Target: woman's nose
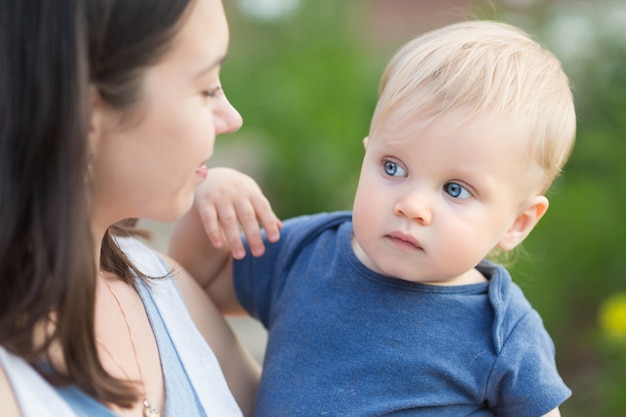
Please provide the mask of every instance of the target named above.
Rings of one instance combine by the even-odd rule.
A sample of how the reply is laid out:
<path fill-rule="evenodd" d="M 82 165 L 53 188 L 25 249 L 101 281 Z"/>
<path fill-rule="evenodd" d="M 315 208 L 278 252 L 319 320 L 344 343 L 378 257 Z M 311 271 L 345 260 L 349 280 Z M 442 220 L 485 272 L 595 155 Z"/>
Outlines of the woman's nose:
<path fill-rule="evenodd" d="M 216 134 L 231 133 L 235 132 L 241 127 L 243 122 L 242 117 L 240 114 L 229 101 L 226 96 L 223 96 L 220 101 L 219 108 L 215 110 L 215 124 Z"/>

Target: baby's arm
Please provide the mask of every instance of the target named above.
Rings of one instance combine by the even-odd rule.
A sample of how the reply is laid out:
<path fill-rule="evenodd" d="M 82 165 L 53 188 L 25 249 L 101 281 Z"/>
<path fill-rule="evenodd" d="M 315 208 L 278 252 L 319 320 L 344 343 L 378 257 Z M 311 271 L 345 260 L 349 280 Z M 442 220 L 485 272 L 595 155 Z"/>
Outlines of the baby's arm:
<path fill-rule="evenodd" d="M 239 259 L 245 256 L 241 235 L 242 229 L 253 256 L 261 256 L 264 252 L 264 247 L 260 232 L 260 225 L 264 228 L 270 242 L 278 241 L 281 224 L 256 182 L 248 176 L 230 168 L 212 168 L 205 181 L 196 191 L 194 204 L 190 211 L 178 221 L 173 231 L 170 242 L 169 253 L 204 289 L 223 313 L 231 314 L 243 313 L 235 295 L 232 277 L 232 257 Z"/>
<path fill-rule="evenodd" d="M 561 417 L 561 416 L 559 408 L 556 408 L 554 409 L 543 416 L 544 417 Z"/>

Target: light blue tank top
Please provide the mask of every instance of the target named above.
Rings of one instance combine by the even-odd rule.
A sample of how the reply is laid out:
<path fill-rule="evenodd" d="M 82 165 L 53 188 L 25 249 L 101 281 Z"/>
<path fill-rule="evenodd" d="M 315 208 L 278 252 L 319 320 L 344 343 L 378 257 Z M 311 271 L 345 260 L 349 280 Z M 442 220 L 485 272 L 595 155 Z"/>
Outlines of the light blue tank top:
<path fill-rule="evenodd" d="M 149 285 L 138 279 L 137 289 L 144 305 L 157 343 L 162 365 L 165 387 L 165 410 L 160 410 L 163 417 L 229 417 L 242 417 L 241 412 L 228 387 L 220 366 L 214 354 L 195 326 L 187 310 L 175 280 L 169 275 L 170 271 L 159 255 L 141 242 L 131 238 L 118 238 L 118 244 L 135 266 L 148 276 L 167 276 L 167 278 L 149 280 Z M 55 388 L 79 417 L 117 417 L 117 415 L 75 387 Z"/>
<path fill-rule="evenodd" d="M 156 341 L 161 359 L 165 385 L 166 397 L 165 410 L 160 410 L 162 416 L 171 417 L 183 416 L 188 417 L 207 417 L 192 386 L 188 376 L 185 372 L 177 353 L 150 292 L 143 281 L 138 280 L 138 291 L 146 310 Z M 115 417 L 119 416 L 100 403 L 75 387 L 57 387 L 57 391 L 74 410 L 78 416 L 103 417 Z"/>
<path fill-rule="evenodd" d="M 149 289 L 144 282 L 138 282 L 138 291 L 144 305 L 154 333 L 162 363 L 166 395 L 165 410 L 161 410 L 161 416 L 168 417 L 208 416 L 213 417 L 242 417 L 242 413 L 229 389 L 216 357 L 194 324 L 191 318 L 174 279 L 169 277 L 151 280 Z M 11 354 L 0 345 L 0 363 L 12 386 L 19 407 L 24 417 L 119 417 L 74 386 L 61 389 L 53 387 L 21 358 Z M 135 266 L 148 276 L 166 276 L 170 272 L 159 255 L 141 242 L 131 238 L 119 238 L 118 244 Z"/>

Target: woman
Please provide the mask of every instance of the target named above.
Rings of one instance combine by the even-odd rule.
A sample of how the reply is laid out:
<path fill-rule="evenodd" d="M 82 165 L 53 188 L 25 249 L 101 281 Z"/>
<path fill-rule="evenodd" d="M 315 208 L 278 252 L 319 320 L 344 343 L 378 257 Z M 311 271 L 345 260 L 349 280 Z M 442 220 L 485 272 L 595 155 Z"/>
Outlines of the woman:
<path fill-rule="evenodd" d="M 174 416 L 234 415 L 251 414 L 260 369 L 241 348 L 220 315 L 183 270 L 127 235 L 128 218 L 147 218 L 159 221 L 174 221 L 191 207 L 195 187 L 212 174 L 204 165 L 212 153 L 215 135 L 238 130 L 242 119 L 225 97 L 219 82 L 219 71 L 228 50 L 228 28 L 220 0 L 5 0 L 0 7 L 0 195 L 0 402 L 9 415 Z M 251 207 L 254 216 L 274 235 L 279 224 L 257 187 L 243 189 L 231 207 Z M 244 227 L 252 242 L 260 242 L 255 224 L 248 219 Z M 194 326 L 180 296 L 180 290 L 200 332 Z M 224 220 L 226 229 L 237 227 L 232 218 Z"/>

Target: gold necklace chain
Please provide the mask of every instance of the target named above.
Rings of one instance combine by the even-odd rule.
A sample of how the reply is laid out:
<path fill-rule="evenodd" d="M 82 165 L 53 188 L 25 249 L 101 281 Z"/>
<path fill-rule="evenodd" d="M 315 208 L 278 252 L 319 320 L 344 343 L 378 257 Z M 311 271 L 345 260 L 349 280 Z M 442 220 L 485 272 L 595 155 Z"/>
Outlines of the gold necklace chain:
<path fill-rule="evenodd" d="M 98 272 L 104 281 L 109 291 L 115 300 L 123 317 L 127 330 L 131 344 L 132 350 L 139 374 L 143 397 L 143 413 L 144 417 L 160 417 L 160 413 L 158 409 L 151 404 L 148 400 L 141 366 L 138 357 L 136 346 L 130 325 L 124 309 L 121 303 L 110 285 L 110 284 L 101 271 Z M 132 380 L 119 362 L 112 353 L 100 339 L 96 337 L 97 342 L 110 357 L 127 379 L 132 382 Z"/>

